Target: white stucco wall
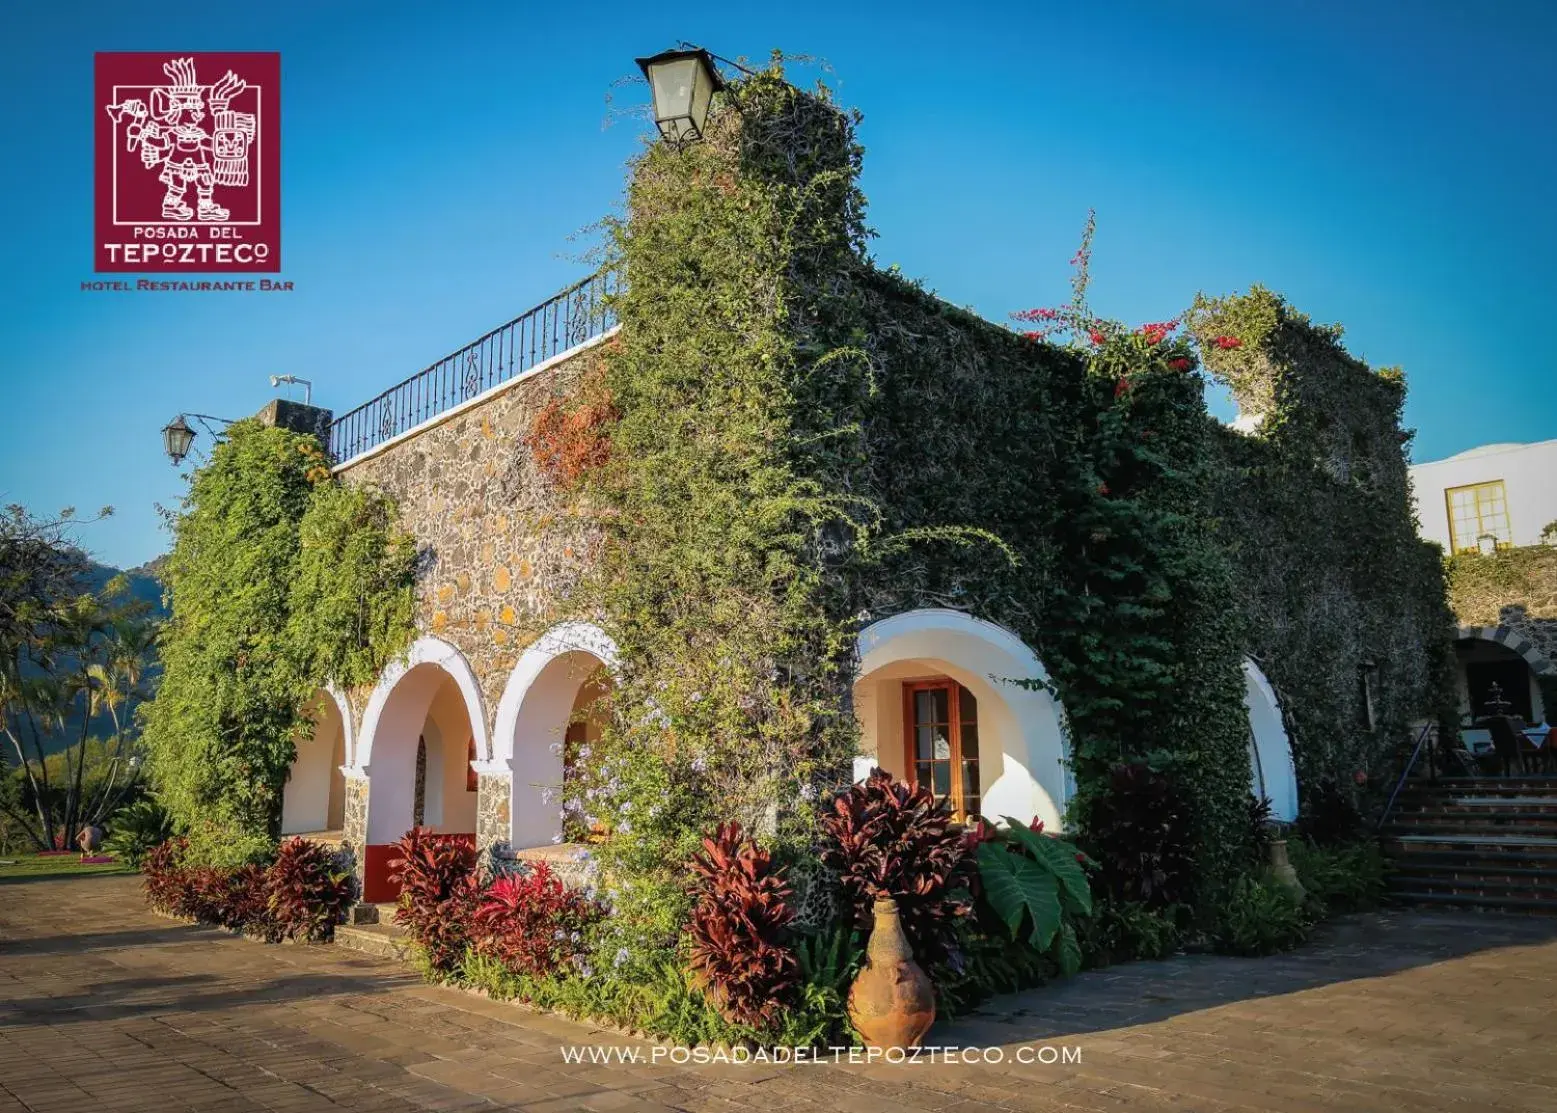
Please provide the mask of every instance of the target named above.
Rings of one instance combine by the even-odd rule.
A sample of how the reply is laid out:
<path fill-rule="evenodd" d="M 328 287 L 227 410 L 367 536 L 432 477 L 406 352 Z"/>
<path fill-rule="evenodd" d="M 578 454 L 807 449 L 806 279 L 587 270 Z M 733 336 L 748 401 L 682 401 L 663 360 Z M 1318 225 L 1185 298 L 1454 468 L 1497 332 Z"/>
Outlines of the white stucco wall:
<path fill-rule="evenodd" d="M 984 766 L 982 813 L 993 819 L 1008 815 L 1025 822 L 1037 816 L 1049 831 L 1061 831 L 1069 784 L 1065 761 L 1067 749 L 1060 706 L 1047 690 L 1019 687 L 1010 680 L 1048 682 L 1048 675 L 1032 650 L 1008 630 L 957 611 L 928 608 L 883 619 L 862 631 L 859 640 L 859 681 L 856 686 L 856 715 L 861 724 L 861 757 L 879 761 L 888 772 L 901 773 L 904 760 L 899 692 L 903 678 L 941 674 L 952 678 L 970 689 L 979 700 L 980 759 Z"/>
<path fill-rule="evenodd" d="M 1450 548 L 1449 522 L 1445 493 L 1450 488 L 1502 480 L 1505 484 L 1513 543 L 1517 546 L 1539 544 L 1541 528 L 1557 519 L 1557 439 L 1529 444 L 1499 444 L 1479 447 L 1446 459 L 1419 464 L 1409 468 L 1422 537 Z"/>
<path fill-rule="evenodd" d="M 321 695 L 313 712 L 315 726 L 311 736 L 297 743 L 297 753 L 283 791 L 281 833 L 285 835 L 309 833 L 337 829 L 340 825 L 343 796 L 343 778 L 339 768 L 345 763 L 345 724 L 341 711 L 333 698 Z"/>

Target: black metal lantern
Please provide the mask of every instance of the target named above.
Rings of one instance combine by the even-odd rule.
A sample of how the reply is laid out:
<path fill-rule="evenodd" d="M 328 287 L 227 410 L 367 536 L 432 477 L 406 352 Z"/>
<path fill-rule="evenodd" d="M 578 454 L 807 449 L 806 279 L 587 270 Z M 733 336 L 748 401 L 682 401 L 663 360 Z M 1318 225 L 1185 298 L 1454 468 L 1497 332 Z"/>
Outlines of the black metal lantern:
<path fill-rule="evenodd" d="M 713 57 L 704 49 L 679 49 L 636 60 L 651 87 L 655 120 L 661 136 L 668 141 L 679 143 L 701 140 L 713 93 L 723 88 L 724 83 L 714 66 Z"/>
<path fill-rule="evenodd" d="M 177 466 L 188 454 L 197 433 L 186 423 L 183 413 L 179 415 L 162 429 L 165 450 L 172 463 Z"/>

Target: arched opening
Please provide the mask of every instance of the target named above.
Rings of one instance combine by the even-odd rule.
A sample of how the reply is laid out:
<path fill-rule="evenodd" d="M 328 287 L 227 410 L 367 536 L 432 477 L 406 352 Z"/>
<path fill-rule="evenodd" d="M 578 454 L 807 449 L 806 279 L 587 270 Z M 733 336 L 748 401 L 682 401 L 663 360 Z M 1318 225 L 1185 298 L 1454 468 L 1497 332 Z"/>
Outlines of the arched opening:
<path fill-rule="evenodd" d="M 347 746 L 348 721 L 342 705 L 328 692 L 320 690 L 310 702 L 307 711 L 311 726 L 296 745 L 297 750 L 283 792 L 281 831 L 283 835 L 306 835 L 329 841 L 339 841 L 344 819 L 345 784 L 342 769 L 348 761 Z"/>
<path fill-rule="evenodd" d="M 1249 722 L 1249 747 L 1251 770 L 1251 791 L 1255 796 L 1267 798 L 1271 801 L 1271 818 L 1286 822 L 1294 822 L 1298 814 L 1298 789 L 1294 762 L 1280 707 L 1271 684 L 1253 661 L 1245 659 L 1243 665 L 1245 680 L 1245 701 Z"/>
<path fill-rule="evenodd" d="M 904 613 L 872 624 L 859 635 L 859 674 L 853 690 L 855 712 L 861 728 L 861 755 L 855 766 L 859 776 L 875 765 L 908 782 L 927 784 L 965 818 L 1010 816 L 1024 821 L 1040 817 L 1049 830 L 1060 830 L 1068 791 L 1062 707 L 1047 688 L 1049 677 L 1034 652 L 1010 631 L 956 611 L 929 609 Z"/>
<path fill-rule="evenodd" d="M 467 664 L 454 648 L 430 638 L 417 642 L 407 661 L 391 668 L 376 689 L 366 712 L 357 764 L 367 774 L 369 786 L 364 853 L 364 900 L 372 903 L 396 899 L 398 895 L 388 876 L 391 847 L 413 826 L 421 825 L 443 834 L 475 838 L 478 796 L 469 774 L 472 748 L 479 754 L 485 751 L 484 717 L 476 684 Z"/>
<path fill-rule="evenodd" d="M 599 628 L 583 623 L 568 623 L 551 630 L 524 652 L 510 677 L 499 705 L 494 734 L 495 765 L 511 773 L 508 849 L 521 856 L 535 856 L 567 841 L 588 837 L 589 820 L 572 787 L 576 769 L 590 760 L 590 747 L 599 739 L 603 723 L 603 697 L 610 691 L 616 646 Z"/>
<path fill-rule="evenodd" d="M 1461 716 L 1473 719 L 1489 713 L 1489 707 L 1500 699 L 1509 705 L 1509 713 L 1531 723 L 1544 721 L 1548 712 L 1536 673 L 1527 658 L 1501 642 L 1478 637 L 1463 637 L 1455 642 L 1457 684 Z"/>

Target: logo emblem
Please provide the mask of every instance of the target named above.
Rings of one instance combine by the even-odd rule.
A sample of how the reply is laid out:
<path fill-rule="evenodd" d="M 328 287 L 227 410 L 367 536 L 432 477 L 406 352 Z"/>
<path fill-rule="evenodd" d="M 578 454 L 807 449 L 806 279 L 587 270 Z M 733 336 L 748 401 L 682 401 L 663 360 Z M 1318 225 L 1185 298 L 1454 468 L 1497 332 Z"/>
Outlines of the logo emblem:
<path fill-rule="evenodd" d="M 96 92 L 95 270 L 102 272 L 278 272 L 280 268 L 279 188 L 280 56 L 276 53 L 98 53 L 95 58 Z"/>

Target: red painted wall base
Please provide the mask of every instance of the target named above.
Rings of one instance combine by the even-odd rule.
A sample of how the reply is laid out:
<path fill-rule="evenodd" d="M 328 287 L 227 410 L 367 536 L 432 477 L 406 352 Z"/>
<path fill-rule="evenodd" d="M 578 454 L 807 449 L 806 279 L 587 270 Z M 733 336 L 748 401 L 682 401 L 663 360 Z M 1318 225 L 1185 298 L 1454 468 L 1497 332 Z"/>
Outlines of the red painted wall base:
<path fill-rule="evenodd" d="M 372 904 L 393 903 L 399 900 L 400 886 L 391 876 L 391 866 L 399 857 L 398 844 L 370 844 L 364 847 L 364 872 L 362 902 Z M 474 849 L 476 835 L 472 834 L 452 834 L 443 837 L 467 842 Z"/>

